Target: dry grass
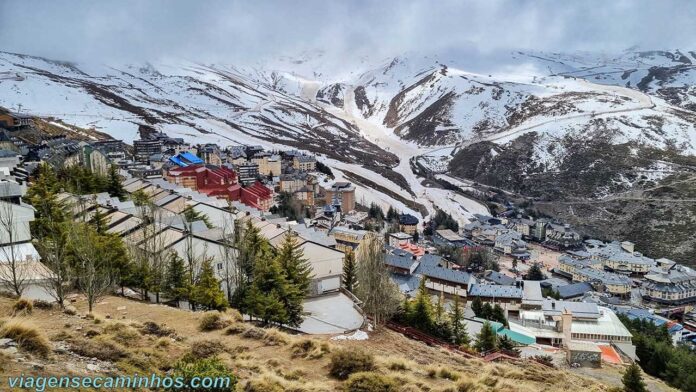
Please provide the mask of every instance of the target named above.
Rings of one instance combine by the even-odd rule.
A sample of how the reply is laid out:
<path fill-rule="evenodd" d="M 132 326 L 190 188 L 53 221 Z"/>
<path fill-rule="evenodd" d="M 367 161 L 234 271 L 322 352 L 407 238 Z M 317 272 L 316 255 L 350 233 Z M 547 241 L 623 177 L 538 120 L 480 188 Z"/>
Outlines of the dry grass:
<path fill-rule="evenodd" d="M 94 358 L 104 361 L 110 361 L 115 362 L 128 356 L 128 351 L 123 346 L 104 336 L 98 336 L 97 338 L 91 339 L 78 338 L 70 340 L 70 349 L 77 354 L 85 357 Z"/>
<path fill-rule="evenodd" d="M 323 356 L 331 351 L 329 344 L 325 342 L 321 342 L 321 343 L 314 339 L 301 339 L 301 340 L 294 342 L 291 347 L 292 358 L 297 358 L 318 359 L 323 357 Z"/>
<path fill-rule="evenodd" d="M 21 316 L 28 315 L 32 314 L 34 306 L 33 301 L 23 298 L 19 298 L 14 304 L 12 308 L 12 316 Z"/>
<path fill-rule="evenodd" d="M 222 313 L 215 311 L 210 312 L 206 312 L 201 318 L 199 324 L 199 330 L 205 332 L 223 329 L 232 324 L 233 320 Z"/>
<path fill-rule="evenodd" d="M 0 336 L 14 340 L 21 349 L 30 353 L 44 357 L 48 356 L 51 350 L 51 346 L 49 341 L 45 335 L 33 324 L 26 321 L 13 319 L 4 323 L 0 329 Z"/>

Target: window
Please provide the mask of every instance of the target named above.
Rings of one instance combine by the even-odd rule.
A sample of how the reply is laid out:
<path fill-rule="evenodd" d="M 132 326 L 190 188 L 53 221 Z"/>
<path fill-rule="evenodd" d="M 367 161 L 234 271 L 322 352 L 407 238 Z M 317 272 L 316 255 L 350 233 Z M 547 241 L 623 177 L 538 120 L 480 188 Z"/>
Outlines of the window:
<path fill-rule="evenodd" d="M 223 264 L 222 263 L 218 263 L 217 265 L 217 269 L 220 270 L 224 269 L 223 268 Z"/>

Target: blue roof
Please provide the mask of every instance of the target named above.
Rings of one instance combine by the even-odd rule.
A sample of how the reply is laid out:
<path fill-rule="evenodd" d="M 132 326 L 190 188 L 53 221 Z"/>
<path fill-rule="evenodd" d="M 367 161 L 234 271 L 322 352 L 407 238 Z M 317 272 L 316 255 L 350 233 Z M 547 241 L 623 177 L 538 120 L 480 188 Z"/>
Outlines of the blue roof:
<path fill-rule="evenodd" d="M 187 164 L 181 160 L 178 156 L 173 156 L 169 158 L 169 160 L 179 166 L 184 167 L 188 166 L 188 164 Z"/>
<path fill-rule="evenodd" d="M 189 152 L 183 152 L 179 154 L 180 157 L 186 160 L 190 164 L 202 164 L 203 160 L 195 155 Z"/>
<path fill-rule="evenodd" d="M 584 293 L 589 292 L 593 290 L 592 286 L 586 282 L 582 282 L 580 283 L 576 283 L 558 287 L 557 290 L 561 298 L 564 299 L 571 298 L 583 295 Z"/>

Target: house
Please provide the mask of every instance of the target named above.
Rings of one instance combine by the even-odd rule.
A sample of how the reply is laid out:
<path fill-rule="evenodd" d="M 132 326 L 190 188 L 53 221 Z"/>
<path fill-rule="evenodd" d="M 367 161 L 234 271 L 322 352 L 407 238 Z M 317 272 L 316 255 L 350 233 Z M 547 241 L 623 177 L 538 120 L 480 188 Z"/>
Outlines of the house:
<path fill-rule="evenodd" d="M 243 184 L 248 185 L 256 182 L 260 175 L 259 170 L 259 166 L 254 163 L 242 163 L 244 164 L 239 164 L 235 166 L 237 171 L 239 174 L 239 181 Z"/>
<path fill-rule="evenodd" d="M 517 232 L 511 231 L 498 235 L 495 239 L 494 250 L 517 259 L 526 260 L 530 258 L 526 243 L 521 239 L 522 235 Z"/>
<path fill-rule="evenodd" d="M 576 231 L 572 230 L 568 224 L 563 225 L 552 223 L 546 223 L 545 228 L 545 234 L 544 245 L 556 249 L 578 248 L 582 243 L 582 238 Z"/>
<path fill-rule="evenodd" d="M 218 166 L 223 164 L 223 156 L 219 148 L 216 144 L 206 144 L 202 146 L 199 146 L 197 155 L 201 157 L 202 161 L 207 164 L 214 165 Z"/>
<path fill-rule="evenodd" d="M 501 273 L 496 271 L 486 270 L 483 275 L 484 280 L 488 281 L 494 284 L 501 285 L 510 286 L 515 284 L 516 279 L 510 276 Z"/>
<path fill-rule="evenodd" d="M 408 234 L 413 235 L 417 232 L 417 226 L 419 222 L 418 218 L 412 215 L 408 214 L 399 214 L 399 227 L 400 231 Z"/>
<path fill-rule="evenodd" d="M 606 243 L 596 240 L 587 240 L 584 247 L 592 259 L 601 261 L 605 269 L 609 271 L 630 275 L 644 275 L 651 271 L 656 265 L 656 261 L 641 254 L 635 251 L 633 243 L 626 241 L 620 243 L 617 241 Z"/>
<path fill-rule="evenodd" d="M 567 285 L 560 286 L 556 289 L 559 295 L 560 299 L 565 300 L 569 300 L 574 298 L 578 298 L 583 296 L 587 293 L 593 291 L 592 285 L 586 282 L 580 282 Z"/>
<path fill-rule="evenodd" d="M 340 213 L 346 213 L 355 210 L 355 191 L 356 189 L 354 185 L 348 182 L 335 182 L 327 188 L 323 188 L 324 194 L 325 195 L 324 200 L 327 205 L 334 205 L 340 207 Z"/>
<path fill-rule="evenodd" d="M 398 232 L 394 233 L 388 233 L 388 244 L 393 247 L 398 247 L 404 243 L 411 243 L 413 239 L 413 235 L 402 232 Z"/>
<path fill-rule="evenodd" d="M 363 230 L 355 230 L 338 226 L 333 228 L 332 230 L 328 233 L 336 239 L 336 248 L 344 252 L 352 251 L 355 252 L 360 245 L 364 242 L 367 231 Z"/>
<path fill-rule="evenodd" d="M 577 259 L 567 255 L 561 255 L 558 260 L 559 264 L 558 268 L 555 272 L 559 274 L 570 278 L 575 282 L 588 282 L 596 291 L 607 292 L 616 295 L 624 296 L 629 294 L 632 286 L 632 281 L 627 276 L 605 271 L 601 267 L 601 261 L 590 259 Z"/>
<path fill-rule="evenodd" d="M 404 275 L 413 275 L 418 267 L 419 263 L 416 256 L 402 250 L 389 247 L 387 250 L 384 261 L 386 266 L 392 273 Z"/>
<path fill-rule="evenodd" d="M 260 175 L 265 176 L 276 176 L 280 175 L 282 171 L 281 166 L 281 159 L 279 155 L 276 155 L 265 152 L 258 152 L 251 158 L 251 162 L 258 165 L 258 171 Z"/>
<path fill-rule="evenodd" d="M 462 297 L 466 297 L 469 286 L 475 283 L 475 278 L 470 274 L 464 271 L 448 268 L 445 261 L 442 257 L 430 254 L 425 254 L 420 258 L 418 267 L 415 273 L 426 279 L 425 287 L 438 292 L 442 292 L 452 295 L 458 295 Z"/>
<path fill-rule="evenodd" d="M 473 242 L 461 236 L 450 229 L 442 229 L 440 230 L 435 230 L 433 237 L 433 241 L 437 245 L 453 247 L 471 246 L 475 244 Z"/>
<path fill-rule="evenodd" d="M 85 143 L 82 145 L 81 158 L 81 164 L 92 172 L 104 176 L 108 173 L 111 162 L 106 153 L 91 145 Z"/>
<path fill-rule="evenodd" d="M 313 282 L 311 286 L 311 290 L 312 294 L 322 294 L 328 292 L 340 290 L 341 284 L 341 279 L 343 272 L 343 265 L 345 254 L 338 250 L 309 241 L 306 241 L 298 246 L 303 252 L 305 257 L 308 261 L 312 268 Z"/>
<path fill-rule="evenodd" d="M 2 111 L 0 114 L 0 127 L 8 129 L 16 129 L 29 126 L 33 123 L 33 116 L 19 113 L 15 113 L 7 111 Z"/>
<path fill-rule="evenodd" d="M 472 298 L 479 297 L 483 302 L 487 302 L 493 304 L 502 304 L 503 308 L 509 310 L 513 309 L 518 310 L 522 303 L 523 295 L 523 289 L 517 286 L 509 286 L 486 284 L 473 284 L 468 288 L 467 296 Z"/>
<path fill-rule="evenodd" d="M 193 166 L 200 166 L 204 164 L 204 160 L 193 154 L 189 152 L 185 151 L 173 156 L 169 158 L 169 161 L 182 168 Z"/>
<path fill-rule="evenodd" d="M 669 305 L 679 305 L 696 302 L 696 271 L 688 267 L 680 265 L 674 265 L 667 270 L 656 270 L 645 275 L 645 279 L 642 283 L 640 291 L 644 299 L 658 303 Z"/>
<path fill-rule="evenodd" d="M 294 193 L 307 186 L 307 181 L 308 175 L 305 173 L 294 172 L 289 174 L 281 174 L 279 177 L 279 186 L 280 192 Z"/>
<path fill-rule="evenodd" d="M 273 201 L 273 192 L 268 187 L 257 181 L 250 186 L 246 186 L 241 189 L 241 202 L 248 205 L 263 211 L 267 211 L 271 208 Z"/>
<path fill-rule="evenodd" d="M 293 167 L 297 170 L 308 172 L 309 171 L 316 171 L 316 158 L 311 155 L 295 155 L 293 158 Z"/>
<path fill-rule="evenodd" d="M 134 159 L 138 162 L 142 163 L 149 164 L 149 157 L 154 154 L 158 154 L 162 153 L 163 144 L 161 140 L 143 139 L 139 140 L 133 140 L 134 155 Z"/>

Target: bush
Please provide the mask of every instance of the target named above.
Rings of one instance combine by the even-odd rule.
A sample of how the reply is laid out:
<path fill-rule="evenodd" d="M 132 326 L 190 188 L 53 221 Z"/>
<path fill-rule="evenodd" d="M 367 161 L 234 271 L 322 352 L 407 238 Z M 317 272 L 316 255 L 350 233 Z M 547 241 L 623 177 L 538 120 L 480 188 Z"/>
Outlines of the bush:
<path fill-rule="evenodd" d="M 397 360 L 390 362 L 387 366 L 389 370 L 396 371 L 403 371 L 408 370 L 408 368 L 407 364 L 403 361 L 399 360 Z"/>
<path fill-rule="evenodd" d="M 232 324 L 231 320 L 225 317 L 224 318 L 222 313 L 216 311 L 212 311 L 204 314 L 199 323 L 199 330 L 205 332 L 222 329 Z"/>
<path fill-rule="evenodd" d="M 51 347 L 49 342 L 45 335 L 34 326 L 26 322 L 15 320 L 10 320 L 4 324 L 0 330 L 0 336 L 14 340 L 21 349 L 34 354 L 45 357 L 50 353 Z"/>
<path fill-rule="evenodd" d="M 457 392 L 471 392 L 475 390 L 477 386 L 476 387 L 476 383 L 470 380 L 466 380 L 459 382 L 457 385 Z"/>
<path fill-rule="evenodd" d="M 70 305 L 66 305 L 63 311 L 66 315 L 70 315 L 73 316 L 77 314 L 77 310 L 74 306 Z"/>
<path fill-rule="evenodd" d="M 247 329 L 247 327 L 243 324 L 232 324 L 230 327 L 225 330 L 225 334 L 228 335 L 235 335 L 244 333 Z"/>
<path fill-rule="evenodd" d="M 174 336 L 174 330 L 161 326 L 156 323 L 151 321 L 146 321 L 140 329 L 140 332 L 144 334 L 152 335 L 160 337 L 170 336 Z"/>
<path fill-rule="evenodd" d="M 75 353 L 82 356 L 92 358 L 96 358 L 103 361 L 108 361 L 115 362 L 127 356 L 128 354 L 124 348 L 118 344 L 102 336 L 100 336 L 92 340 L 82 339 L 77 339 L 70 342 L 70 349 Z"/>
<path fill-rule="evenodd" d="M 439 376 L 444 379 L 447 379 L 452 381 L 456 381 L 460 378 L 459 374 L 447 368 L 442 367 L 439 371 Z"/>
<path fill-rule="evenodd" d="M 267 329 L 264 335 L 263 340 L 267 346 L 274 346 L 287 345 L 289 342 L 288 338 L 286 334 L 276 329 Z"/>
<path fill-rule="evenodd" d="M 397 392 L 397 383 L 393 378 L 370 372 L 360 372 L 351 375 L 346 382 L 344 388 L 346 392 Z"/>
<path fill-rule="evenodd" d="M 213 357 L 219 354 L 225 350 L 225 346 L 220 341 L 216 340 L 203 340 L 194 342 L 191 347 L 191 354 L 194 358 L 199 359 L 203 359 Z"/>
<path fill-rule="evenodd" d="M 167 389 L 167 391 L 178 392 L 199 392 L 203 391 L 208 392 L 223 392 L 234 391 L 237 380 L 233 373 L 217 358 L 199 359 L 195 360 L 190 358 L 184 358 L 175 364 L 170 375 L 174 378 L 181 377 L 186 385 L 195 377 L 208 377 L 220 380 L 224 378 L 230 381 L 220 387 L 220 385 L 207 388 L 194 388 Z"/>
<path fill-rule="evenodd" d="M 20 298 L 13 304 L 12 311 L 12 316 L 26 315 L 31 314 L 34 306 L 32 301 L 24 298 Z"/>
<path fill-rule="evenodd" d="M 320 344 L 315 340 L 311 339 L 303 339 L 292 344 L 291 348 L 292 356 L 296 357 L 314 359 L 322 358 L 325 353 L 331 352 L 328 344 L 324 342 Z"/>
<path fill-rule="evenodd" d="M 40 300 L 34 300 L 33 303 L 34 307 L 38 309 L 47 310 L 51 310 L 53 309 L 55 304 L 51 302 L 38 299 Z"/>
<path fill-rule="evenodd" d="M 282 384 L 277 380 L 272 379 L 269 377 L 264 377 L 251 380 L 246 384 L 244 388 L 244 392 L 282 392 L 286 391 Z"/>
<path fill-rule="evenodd" d="M 243 316 L 238 310 L 231 308 L 227 309 L 225 313 L 229 318 L 235 322 L 243 322 Z"/>
<path fill-rule="evenodd" d="M 347 379 L 352 373 L 371 371 L 374 367 L 374 358 L 372 355 L 359 350 L 341 350 L 335 352 L 331 355 L 330 366 L 330 374 L 338 379 L 343 380 Z"/>
<path fill-rule="evenodd" d="M 243 338 L 259 340 L 264 339 L 265 335 L 265 331 L 261 328 L 256 327 L 253 327 L 246 329 L 241 335 Z"/>
<path fill-rule="evenodd" d="M 114 340 L 119 343 L 126 345 L 131 344 L 139 339 L 140 335 L 138 331 L 134 328 L 130 326 L 126 325 L 122 323 L 113 323 L 104 327 L 103 332 L 112 335 Z"/>

